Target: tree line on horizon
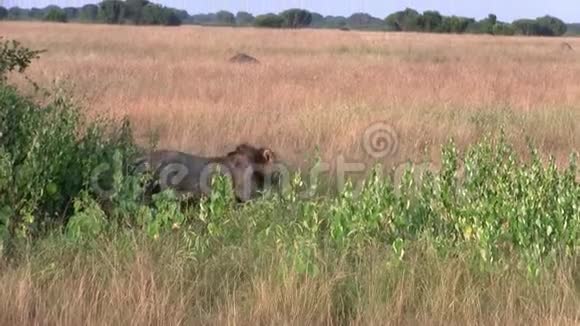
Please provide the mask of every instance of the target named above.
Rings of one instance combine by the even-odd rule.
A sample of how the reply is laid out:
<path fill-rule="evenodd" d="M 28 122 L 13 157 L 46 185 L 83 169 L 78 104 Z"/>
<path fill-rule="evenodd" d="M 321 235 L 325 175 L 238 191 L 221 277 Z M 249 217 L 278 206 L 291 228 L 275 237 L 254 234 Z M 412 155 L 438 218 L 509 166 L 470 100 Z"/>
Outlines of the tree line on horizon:
<path fill-rule="evenodd" d="M 457 16 L 446 16 L 436 11 L 429 10 L 422 13 L 410 8 L 390 14 L 383 19 L 364 13 L 355 13 L 349 16 L 324 16 L 318 13 L 302 9 L 290 9 L 277 13 L 269 13 L 255 16 L 251 13 L 240 11 L 235 14 L 224 10 L 213 13 L 190 15 L 187 11 L 164 6 L 145 0 L 105 0 L 95 4 L 88 4 L 81 7 L 61 7 L 53 5 L 43 8 L 24 9 L 19 7 L 5 8 L 0 6 L 0 20 L 38 20 L 58 22 L 76 22 L 122 24 L 177 26 L 183 24 L 210 26 L 250 26 L 270 28 L 318 28 L 414 32 L 449 33 L 466 33 L 500 35 L 561 36 L 567 32 L 580 34 L 580 28 L 577 23 L 568 25 L 558 18 L 548 15 L 534 19 L 519 19 L 512 22 L 501 22 L 494 13 L 481 20 Z"/>

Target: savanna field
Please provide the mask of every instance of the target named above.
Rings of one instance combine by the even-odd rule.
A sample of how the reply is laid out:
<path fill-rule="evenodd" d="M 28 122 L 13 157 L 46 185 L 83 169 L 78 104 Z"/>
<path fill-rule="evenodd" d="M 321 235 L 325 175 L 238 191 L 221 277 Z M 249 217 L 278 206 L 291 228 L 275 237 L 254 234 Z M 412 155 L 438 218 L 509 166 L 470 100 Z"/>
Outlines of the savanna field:
<path fill-rule="evenodd" d="M 23 74 L 11 72 L 0 93 L 0 236 L 4 243 L 0 273 L 0 324 L 109 325 L 113 324 L 156 325 L 406 325 L 491 324 L 576 325 L 580 323 L 580 178 L 575 158 L 580 146 L 580 38 L 507 37 L 319 30 L 280 30 L 183 26 L 174 28 L 2 22 L 0 35 L 32 49 L 45 49 Z M 139 179 L 124 168 L 137 146 L 146 147 L 155 139 L 158 147 L 219 156 L 243 142 L 270 147 L 292 171 L 286 189 L 241 206 L 231 202 L 229 183 L 218 179 L 212 197 L 187 206 L 166 192 L 147 205 L 140 200 Z M 313 167 L 328 164 L 332 171 L 340 169 L 337 157 L 366 167 L 341 189 L 333 186 L 334 175 L 325 174 L 317 185 L 309 176 Z M 378 123 L 388 128 L 387 154 L 373 157 L 366 146 L 365 132 Z M 112 172 L 107 199 L 94 193 L 93 172 L 105 163 Z M 429 173 L 400 169 L 407 161 L 433 164 Z M 260 64 L 233 63 L 228 60 L 240 51 L 256 58 Z M 30 79 L 43 89 L 35 92 Z M 119 121 L 125 116 L 131 129 Z"/>

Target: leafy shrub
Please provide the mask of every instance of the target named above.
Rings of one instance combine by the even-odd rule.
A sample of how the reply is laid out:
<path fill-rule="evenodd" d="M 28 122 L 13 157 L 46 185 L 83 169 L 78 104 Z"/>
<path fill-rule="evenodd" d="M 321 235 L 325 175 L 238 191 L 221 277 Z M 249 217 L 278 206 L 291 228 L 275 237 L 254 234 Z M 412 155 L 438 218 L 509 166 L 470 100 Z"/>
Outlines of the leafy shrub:
<path fill-rule="evenodd" d="M 0 43 L 0 86 L 6 82 L 7 74 L 15 70 L 18 72 L 23 73 L 31 63 L 32 60 L 37 59 L 42 51 L 36 50 L 32 50 L 22 46 L 18 41 L 14 40 L 10 41 L 7 40 Z M 2 37 L 0 37 L 0 41 L 2 41 Z"/>
<path fill-rule="evenodd" d="M 65 225 L 72 210 L 68 208 L 83 191 L 90 191 L 95 198 L 106 199 L 98 196 L 96 189 L 110 187 L 105 173 L 103 179 L 97 173 L 113 161 L 114 155 L 121 155 L 124 160 L 123 165 L 127 166 L 136 151 L 131 136 L 131 131 L 127 123 L 120 125 L 110 121 L 100 120 L 93 122 L 86 121 L 81 111 L 70 103 L 65 97 L 57 96 L 47 106 L 42 106 L 22 95 L 13 87 L 3 82 L 0 86 L 0 171 L 2 177 L 0 184 L 0 226 L 7 241 L 39 233 L 53 225 Z M 5 46 L 0 58 L 1 71 L 6 72 L 17 69 L 22 73 L 39 52 L 23 48 L 13 42 L 11 46 Z"/>

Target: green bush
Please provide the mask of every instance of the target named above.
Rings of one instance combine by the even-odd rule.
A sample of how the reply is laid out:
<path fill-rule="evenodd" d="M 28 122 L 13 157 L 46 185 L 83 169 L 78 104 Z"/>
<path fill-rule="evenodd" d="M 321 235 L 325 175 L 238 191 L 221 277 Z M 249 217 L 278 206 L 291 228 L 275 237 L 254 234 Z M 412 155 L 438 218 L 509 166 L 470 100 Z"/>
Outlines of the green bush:
<path fill-rule="evenodd" d="M 57 96 L 46 105 L 39 105 L 29 98 L 20 94 L 16 89 L 6 83 L 4 73 L 16 69 L 22 73 L 39 52 L 23 48 L 16 43 L 7 42 L 0 55 L 0 64 L 3 81 L 0 85 L 0 227 L 7 241 L 40 234 L 45 230 L 55 225 L 65 225 L 71 213 L 70 206 L 82 191 L 89 191 L 95 199 L 106 200 L 105 192 L 95 191 L 114 187 L 105 168 L 111 165 L 116 154 L 123 158 L 123 166 L 127 166 L 137 150 L 132 141 L 130 128 L 127 123 L 120 125 L 111 121 L 99 120 L 92 122 L 87 121 L 80 110 L 72 105 L 65 97 Z"/>
<path fill-rule="evenodd" d="M 0 61 L 0 86 L 6 82 L 7 74 L 10 72 L 15 71 L 22 73 L 26 70 L 33 60 L 38 58 L 39 54 L 44 51 L 32 50 L 22 46 L 17 40 L 7 41 L 2 41 L 2 37 L 0 37 Z"/>

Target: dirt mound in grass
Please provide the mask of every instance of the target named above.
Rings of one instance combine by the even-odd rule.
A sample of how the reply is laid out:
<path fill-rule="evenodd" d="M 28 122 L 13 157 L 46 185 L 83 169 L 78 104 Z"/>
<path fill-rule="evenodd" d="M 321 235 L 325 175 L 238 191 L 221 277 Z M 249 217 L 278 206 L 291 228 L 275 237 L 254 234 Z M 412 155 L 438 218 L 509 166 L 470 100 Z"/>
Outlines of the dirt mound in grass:
<path fill-rule="evenodd" d="M 261 62 L 260 61 L 253 57 L 244 53 L 237 53 L 237 54 L 230 58 L 229 61 L 233 63 L 250 64 L 258 64 Z"/>

